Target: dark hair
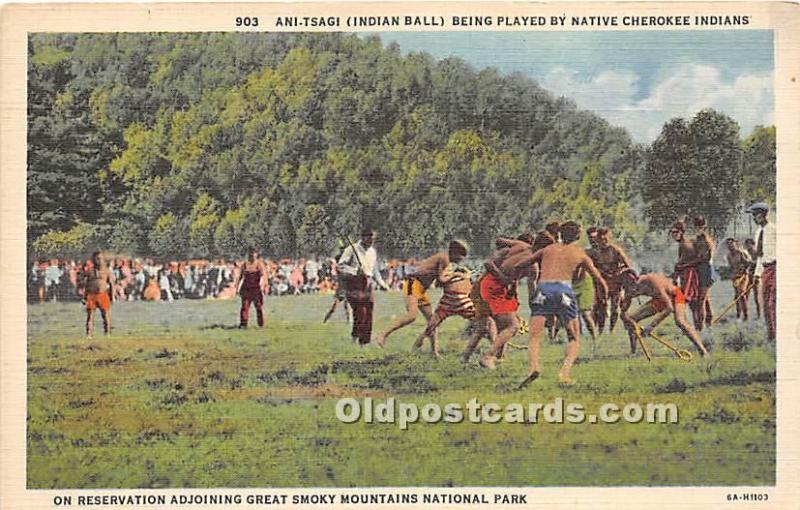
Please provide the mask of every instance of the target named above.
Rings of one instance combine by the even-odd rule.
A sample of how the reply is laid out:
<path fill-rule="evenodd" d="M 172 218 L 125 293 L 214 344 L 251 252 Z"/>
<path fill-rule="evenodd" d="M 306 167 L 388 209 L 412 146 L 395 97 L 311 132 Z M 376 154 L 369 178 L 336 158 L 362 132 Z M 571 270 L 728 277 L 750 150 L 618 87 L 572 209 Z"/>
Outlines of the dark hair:
<path fill-rule="evenodd" d="M 671 230 L 676 230 L 682 233 L 686 233 L 686 223 L 687 221 L 685 215 L 684 217 L 678 218 L 673 225 L 672 224 Z"/>
<path fill-rule="evenodd" d="M 573 221 L 569 221 L 562 224 L 560 228 L 562 239 L 565 243 L 570 243 L 575 241 L 579 239 L 580 237 L 581 228 L 580 225 Z"/>
<path fill-rule="evenodd" d="M 593 226 L 586 229 L 586 232 L 587 236 L 592 236 L 593 234 L 597 234 L 598 230 L 598 228 Z"/>
<path fill-rule="evenodd" d="M 517 239 L 518 240 L 522 241 L 530 245 L 534 244 L 535 237 L 533 233 L 526 231 L 518 236 Z"/>
<path fill-rule="evenodd" d="M 698 228 L 707 226 L 706 225 L 706 220 L 704 216 L 700 215 L 697 216 L 693 218 L 693 225 Z"/>
<path fill-rule="evenodd" d="M 375 234 L 374 230 L 369 228 L 364 228 L 361 233 L 361 237 L 373 236 Z"/>
<path fill-rule="evenodd" d="M 561 227 L 558 222 L 551 222 L 545 226 L 545 230 L 555 237 L 557 237 L 560 232 Z"/>
<path fill-rule="evenodd" d="M 635 283 L 638 279 L 638 274 L 631 268 L 624 268 L 620 273 L 621 280 L 624 286 L 625 283 L 631 284 Z"/>
<path fill-rule="evenodd" d="M 602 236 L 606 235 L 610 233 L 609 229 L 604 227 L 601 227 L 597 229 L 597 231 L 598 235 Z"/>
<path fill-rule="evenodd" d="M 736 239 L 731 237 L 728 238 L 727 237 L 725 241 L 726 243 L 731 242 L 736 242 Z"/>
<path fill-rule="evenodd" d="M 543 231 L 538 234 L 535 239 L 533 243 L 531 248 L 532 252 L 535 252 L 550 245 L 555 243 L 555 240 L 551 234 L 547 231 Z"/>
<path fill-rule="evenodd" d="M 466 245 L 462 241 L 456 240 L 452 240 L 449 244 L 449 248 L 448 250 L 450 254 L 458 254 L 466 258 L 468 250 Z"/>
<path fill-rule="evenodd" d="M 749 238 L 744 241 L 745 245 L 755 245 L 755 240 L 751 238 Z"/>

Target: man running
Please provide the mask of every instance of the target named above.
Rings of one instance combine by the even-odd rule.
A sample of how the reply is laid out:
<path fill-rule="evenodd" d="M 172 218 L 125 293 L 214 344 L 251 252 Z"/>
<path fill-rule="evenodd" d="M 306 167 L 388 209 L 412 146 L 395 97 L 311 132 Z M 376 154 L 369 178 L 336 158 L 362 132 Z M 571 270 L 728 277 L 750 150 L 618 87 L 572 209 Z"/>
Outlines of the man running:
<path fill-rule="evenodd" d="M 565 358 L 558 376 L 561 382 L 567 384 L 571 383 L 570 371 L 580 352 L 580 328 L 578 316 L 577 300 L 571 285 L 574 276 L 582 269 L 592 276 L 600 288 L 602 298 L 607 299 L 608 288 L 603 276 L 583 249 L 576 244 L 580 236 L 580 226 L 572 220 L 561 225 L 560 232 L 562 243 L 554 243 L 528 256 L 528 260 L 521 260 L 519 265 L 539 263 L 540 271 L 537 289 L 530 294 L 531 315 L 529 348 L 530 362 L 530 373 L 519 387 L 523 387 L 538 378 L 540 374 L 539 359 L 541 336 L 547 316 L 555 315 L 565 325 L 568 335 L 568 340 Z"/>
<path fill-rule="evenodd" d="M 755 223 L 760 227 L 756 234 L 756 274 L 760 275 L 763 288 L 764 315 L 767 325 L 768 339 L 774 341 L 776 337 L 776 249 L 777 234 L 774 223 L 770 223 L 768 219 L 769 207 L 764 203 L 756 203 L 749 208 Z"/>
<path fill-rule="evenodd" d="M 481 300 L 485 302 L 492 322 L 487 322 L 492 342 L 490 349 L 480 362 L 481 366 L 495 370 L 497 360 L 505 355 L 508 341 L 519 331 L 520 321 L 518 314 L 519 302 L 517 296 L 518 279 L 528 277 L 530 282 L 536 282 L 536 268 L 532 263 L 527 264 L 518 262 L 532 254 L 531 244 L 544 239 L 544 243 L 553 243 L 553 237 L 549 231 L 534 237 L 529 233 L 524 233 L 514 240 L 499 237 L 496 242 L 498 249 L 485 263 L 486 273 L 477 283 Z M 470 343 L 464 356 L 466 362 L 479 341 L 479 337 Z"/>
<path fill-rule="evenodd" d="M 606 298 L 597 300 L 597 307 L 594 314 L 599 332 L 603 331 L 607 314 L 610 313 L 609 332 L 613 332 L 619 316 L 619 309 L 621 297 L 621 287 L 620 274 L 622 270 L 632 267 L 631 261 L 622 248 L 610 241 L 611 232 L 606 228 L 598 228 L 597 233 L 597 246 L 592 248 L 589 254 L 594 264 L 600 271 L 608 287 L 608 293 Z M 610 304 L 610 312 L 608 310 Z"/>
<path fill-rule="evenodd" d="M 433 316 L 425 330 L 418 338 L 414 345 L 415 350 L 423 346 L 425 337 L 430 338 L 432 353 L 437 358 L 441 357 L 438 346 L 437 329 L 445 319 L 451 316 L 460 316 L 468 320 L 475 319 L 475 307 L 470 297 L 472 287 L 469 270 L 463 267 L 454 264 L 452 271 L 448 271 L 444 276 L 445 281 L 443 295 L 440 300 Z"/>
<path fill-rule="evenodd" d="M 748 252 L 740 247 L 736 239 L 732 238 L 727 238 L 726 243 L 728 251 L 727 257 L 727 262 L 731 272 L 731 276 L 736 302 L 736 317 L 748 321 L 748 305 L 746 297 L 746 293 L 749 289 L 750 280 L 749 277 L 749 272 L 752 260 Z"/>
<path fill-rule="evenodd" d="M 657 315 L 640 333 L 642 337 L 648 336 L 662 322 L 670 315 L 674 316 L 674 322 L 696 347 L 702 356 L 710 355 L 702 342 L 698 333 L 685 318 L 685 307 L 686 301 L 681 288 L 677 286 L 668 278 L 662 274 L 652 273 L 639 276 L 632 270 L 625 270 L 622 280 L 625 291 L 622 319 L 628 330 L 632 355 L 636 353 L 638 323 L 650 317 Z M 629 316 L 628 312 L 633 297 L 642 295 L 652 298 Z"/>
<path fill-rule="evenodd" d="M 451 263 L 458 263 L 466 257 L 468 249 L 464 241 L 452 240 L 447 252 L 439 252 L 419 263 L 415 272 L 408 275 L 403 279 L 402 290 L 405 301 L 406 313 L 393 321 L 385 332 L 378 337 L 377 342 L 380 347 L 385 346 L 387 338 L 395 331 L 413 323 L 421 311 L 429 325 L 433 315 L 431 304 L 426 290 L 437 280 L 443 284 L 447 283 L 445 275 Z"/>
<path fill-rule="evenodd" d="M 370 343 L 371 339 L 375 298 L 374 291 L 376 286 L 388 291 L 388 287 L 380 273 L 377 261 L 377 252 L 374 246 L 375 232 L 370 229 L 364 229 L 359 241 L 346 247 L 343 252 L 338 262 L 338 270 L 344 281 L 347 291 L 347 299 L 353 311 L 353 323 L 351 336 L 359 341 L 362 346 Z"/>
<path fill-rule="evenodd" d="M 242 264 L 241 273 L 238 280 L 235 284 L 235 288 L 238 288 L 242 301 L 240 312 L 240 320 L 239 329 L 246 329 L 249 321 L 249 312 L 251 304 L 256 307 L 257 323 L 259 327 L 264 327 L 262 280 L 267 274 L 267 269 L 257 249 L 251 248 L 248 252 L 248 259 Z"/>
<path fill-rule="evenodd" d="M 87 338 L 92 338 L 94 326 L 94 310 L 99 308 L 103 323 L 104 332 L 107 336 L 111 333 L 110 294 L 115 281 L 113 273 L 106 265 L 101 256 L 100 252 L 95 252 L 85 264 L 83 276 L 78 291 L 83 298 L 87 312 L 86 327 Z"/>

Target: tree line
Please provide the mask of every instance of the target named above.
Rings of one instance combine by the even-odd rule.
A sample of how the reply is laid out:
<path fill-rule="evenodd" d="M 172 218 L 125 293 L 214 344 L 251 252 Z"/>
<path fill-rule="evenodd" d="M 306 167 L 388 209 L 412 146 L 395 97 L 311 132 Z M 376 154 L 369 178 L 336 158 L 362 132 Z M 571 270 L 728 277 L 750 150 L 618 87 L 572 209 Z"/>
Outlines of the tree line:
<path fill-rule="evenodd" d="M 761 126 L 742 140 L 738 124 L 723 113 L 705 109 L 691 119 L 672 119 L 650 146 L 634 143 L 628 133 L 520 74 L 504 75 L 492 68 L 478 70 L 455 57 L 437 61 L 425 53 L 403 54 L 396 44 L 385 45 L 379 38 L 342 34 L 157 34 L 36 34 L 29 37 L 28 100 L 28 241 L 32 255 L 81 255 L 91 246 L 128 254 L 167 257 L 236 257 L 252 244 L 274 257 L 331 253 L 340 238 L 368 225 L 380 232 L 382 253 L 400 257 L 424 255 L 457 236 L 468 241 L 477 255 L 488 253 L 497 234 L 515 234 L 555 219 L 575 219 L 585 225 L 604 225 L 635 251 L 661 242 L 663 228 L 681 214 L 705 214 L 715 229 L 724 229 L 743 202 L 753 196 L 775 203 L 775 130 Z"/>

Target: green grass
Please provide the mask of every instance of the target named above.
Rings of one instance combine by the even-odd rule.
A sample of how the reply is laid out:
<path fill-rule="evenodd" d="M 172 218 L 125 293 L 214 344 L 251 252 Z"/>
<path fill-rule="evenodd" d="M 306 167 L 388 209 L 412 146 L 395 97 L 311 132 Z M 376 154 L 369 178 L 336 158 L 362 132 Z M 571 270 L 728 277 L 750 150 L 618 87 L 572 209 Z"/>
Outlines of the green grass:
<path fill-rule="evenodd" d="M 725 485 L 775 485 L 775 348 L 765 344 L 763 322 L 744 324 L 726 321 L 714 329 L 712 360 L 677 361 L 666 349 L 653 344 L 654 362 L 627 357 L 627 339 L 621 331 L 600 338 L 593 358 L 588 340 L 573 372 L 577 385 L 561 388 L 555 379 L 564 346 L 543 342 L 544 376 L 523 392 L 513 390 L 527 372 L 527 351 L 513 351 L 494 373 L 460 362 L 462 319 L 449 319 L 440 332 L 445 358 L 437 362 L 426 353 L 410 354 L 410 345 L 423 326 L 421 320 L 390 337 L 387 349 L 355 347 L 340 313 L 327 325 L 319 324 L 331 296 L 302 296 L 266 299 L 267 328 L 236 331 L 238 300 L 164 303 L 124 303 L 113 306 L 115 335 L 87 340 L 83 337 L 83 308 L 78 304 L 42 304 L 29 307 L 27 477 L 29 488 L 144 487 L 358 486 Z M 675 402 L 681 412 L 679 424 L 532 424 L 414 423 L 404 432 L 395 424 L 340 423 L 333 412 L 337 400 L 343 396 L 381 400 L 391 397 L 405 403 L 466 403 L 470 398 L 499 403 L 548 403 L 559 397 L 594 411 L 603 403 Z M 381 293 L 376 308 L 376 328 L 381 330 L 403 305 L 399 293 Z M 728 302 L 729 283 L 715 285 L 715 303 Z M 660 330 L 688 349 L 670 320 Z"/>

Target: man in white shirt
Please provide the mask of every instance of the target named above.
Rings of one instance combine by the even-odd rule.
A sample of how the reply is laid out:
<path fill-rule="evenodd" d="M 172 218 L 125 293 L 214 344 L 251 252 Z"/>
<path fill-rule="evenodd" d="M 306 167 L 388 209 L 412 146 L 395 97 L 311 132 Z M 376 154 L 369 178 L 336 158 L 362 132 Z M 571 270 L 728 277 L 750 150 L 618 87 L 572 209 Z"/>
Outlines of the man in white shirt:
<path fill-rule="evenodd" d="M 377 253 L 374 247 L 375 233 L 371 230 L 367 229 L 362 232 L 361 239 L 354 244 L 348 245 L 344 250 L 338 262 L 338 271 L 347 291 L 347 299 L 353 311 L 353 326 L 351 336 L 362 345 L 368 344 L 371 339 L 374 302 L 375 302 L 374 289 L 377 285 L 384 290 L 388 290 L 388 286 L 384 281 L 379 271 L 377 260 Z"/>
<path fill-rule="evenodd" d="M 757 258 L 756 262 L 755 275 L 760 277 L 763 291 L 764 303 L 764 314 L 767 325 L 768 338 L 774 342 L 776 335 L 776 243 L 777 239 L 775 225 L 768 221 L 769 205 L 759 202 L 751 206 L 748 210 L 752 215 L 755 223 L 760 227 L 756 233 L 756 252 Z"/>

